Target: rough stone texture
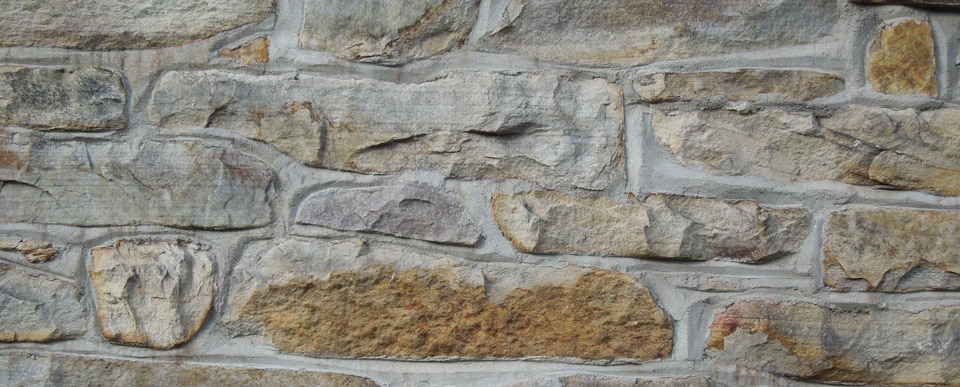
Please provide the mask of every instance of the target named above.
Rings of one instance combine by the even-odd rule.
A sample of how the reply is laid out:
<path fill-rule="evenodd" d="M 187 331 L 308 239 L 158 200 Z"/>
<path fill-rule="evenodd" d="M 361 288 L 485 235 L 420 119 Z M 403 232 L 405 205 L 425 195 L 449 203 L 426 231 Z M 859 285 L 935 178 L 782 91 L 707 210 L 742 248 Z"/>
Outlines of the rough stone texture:
<path fill-rule="evenodd" d="M 16 239 L 0 238 L 0 251 L 11 251 L 19 253 L 23 255 L 27 262 L 32 263 L 41 263 L 49 261 L 58 254 L 58 250 L 50 244 L 42 241 L 16 238 Z"/>
<path fill-rule="evenodd" d="M 663 378 L 641 379 L 627 379 L 605 378 L 586 376 L 568 376 L 560 379 L 561 386 L 566 387 L 712 387 L 713 385 L 707 377 L 699 375 L 683 378 Z"/>
<path fill-rule="evenodd" d="M 258 63 L 265 63 L 269 61 L 269 40 L 265 38 L 257 38 L 245 44 L 235 48 L 221 50 L 218 57 L 232 59 L 242 64 L 247 65 Z"/>
<path fill-rule="evenodd" d="M 301 224 L 317 225 L 340 230 L 374 232 L 435 242 L 466 245 L 475 245 L 479 240 L 482 234 L 458 196 L 424 184 L 409 183 L 402 186 L 391 186 L 363 188 L 330 189 L 317 192 L 305 200 L 298 211 L 296 221 Z"/>
<path fill-rule="evenodd" d="M 466 39 L 477 19 L 480 0 L 418 0 L 398 2 L 391 0 L 367 0 L 344 2 L 329 0 L 305 0 L 304 13 L 300 36 L 301 48 L 327 51 L 346 59 L 395 65 L 407 63 L 413 60 L 437 55 L 461 46 Z"/>
<path fill-rule="evenodd" d="M 273 0 L 172 0 L 160 2 L 129 2 L 109 0 L 90 0 L 78 1 L 56 0 L 7 0 L 4 5 L 4 11 L 0 16 L 0 22 L 5 28 L 0 40 L 0 46 L 47 46 L 97 50 L 128 49 L 173 46 L 208 37 L 222 31 L 265 19 L 273 10 Z"/>
<path fill-rule="evenodd" d="M 219 141 L 188 139 L 164 140 L 148 139 L 138 144 L 50 140 L 39 134 L 0 130 L 0 221 L 88 226 L 155 224 L 184 228 L 234 229 L 261 226 L 271 222 L 272 212 L 269 203 L 273 183 L 271 174 L 265 163 L 240 152 L 230 145 Z"/>
<path fill-rule="evenodd" d="M 520 178 L 548 186 L 572 186 L 600 190 L 623 178 L 621 139 L 623 116 L 620 88 L 601 79 L 574 81 L 551 75 L 507 75 L 495 73 L 451 73 L 436 80 L 417 84 L 399 84 L 367 79 L 349 80 L 308 75 L 290 76 L 253 76 L 215 71 L 173 72 L 165 74 L 154 91 L 148 109 L 152 122 L 165 127 L 213 127 L 233 130 L 246 137 L 262 140 L 308 165 L 367 173 L 385 173 L 419 169 L 438 171 L 451 178 Z"/>
<path fill-rule="evenodd" d="M 759 95 L 769 94 L 779 99 L 796 99 L 804 101 L 837 94 L 844 89 L 844 80 L 838 75 L 814 71 L 800 70 L 740 69 L 732 71 L 717 71 L 693 73 L 659 73 L 642 76 L 634 82 L 634 87 L 640 97 L 644 101 L 653 103 L 675 101 L 687 101 L 722 96 L 731 101 L 755 101 Z"/>
<path fill-rule="evenodd" d="M 654 112 L 653 127 L 657 140 L 684 164 L 703 168 L 711 172 L 735 175 L 754 175 L 785 182 L 827 179 L 862 185 L 882 184 L 909 189 L 926 189 L 942 195 L 960 195 L 960 134 L 953 129 L 960 116 L 960 109 L 946 108 L 920 112 L 911 109 L 896 110 L 850 104 L 830 116 L 817 118 L 812 113 L 790 112 L 775 108 L 764 109 L 754 113 L 745 113 L 723 110 L 686 112 L 670 114 Z"/>
<path fill-rule="evenodd" d="M 307 386 L 330 387 L 372 387 L 377 385 L 372 381 L 361 377 L 330 373 L 274 368 L 250 368 L 220 365 L 187 363 L 182 361 L 170 362 L 136 361 L 86 356 L 59 354 L 40 355 L 21 352 L 0 354 L 0 384 L 10 386 L 47 385 L 51 386 L 74 385 L 142 386 L 149 385 L 178 386 Z"/>
<path fill-rule="evenodd" d="M 787 1 L 767 0 L 743 1 L 714 0 L 693 2 L 653 0 L 596 0 L 571 2 L 563 0 L 512 0 L 505 9 L 499 24 L 478 43 L 479 50 L 518 53 L 549 60 L 586 65 L 639 65 L 653 61 L 747 51 L 809 43 L 827 35 L 838 18 L 836 0 Z"/>
<path fill-rule="evenodd" d="M 887 208 L 853 207 L 848 210 L 832 213 L 829 217 L 823 232 L 823 246 L 822 265 L 825 284 L 839 290 L 898 292 L 928 290 L 960 290 L 960 214 L 955 211 L 929 211 Z"/>
<path fill-rule="evenodd" d="M 126 126 L 126 92 L 120 74 L 106 69 L 96 68 L 46 68 L 0 67 L 0 125 L 11 125 L 46 130 L 90 131 L 122 129 Z"/>
<path fill-rule="evenodd" d="M 189 341 L 200 327 L 210 309 L 215 288 L 213 263 L 204 246 L 184 241 L 119 240 L 112 246 L 92 249 L 92 265 L 89 272 L 95 294 L 101 332 L 105 338 L 116 343 L 163 349 L 171 348 Z"/>
<path fill-rule="evenodd" d="M 870 48 L 867 71 L 867 77 L 873 89 L 886 94 L 927 94 L 934 98 L 938 96 L 934 47 L 930 24 L 924 20 L 907 20 L 883 29 Z"/>
<path fill-rule="evenodd" d="M 751 201 L 728 202 L 724 200 L 655 194 L 644 199 L 623 203 L 607 199 L 547 191 L 537 191 L 524 194 L 495 194 L 492 205 L 493 216 L 504 234 L 518 250 L 525 252 L 600 255 L 701 260 L 720 258 L 744 262 L 760 262 L 798 251 L 807 235 L 810 219 L 809 211 L 798 209 L 764 209 Z"/>
<path fill-rule="evenodd" d="M 960 310 L 949 308 L 928 309 L 913 313 L 908 311 L 879 309 L 869 306 L 828 307 L 807 303 L 746 301 L 735 303 L 717 316 L 712 325 L 707 350 L 708 356 L 722 362 L 787 376 L 820 381 L 839 382 L 874 383 L 886 385 L 953 385 L 960 377 L 960 351 L 956 339 L 960 334 Z"/>
<path fill-rule="evenodd" d="M 80 301 L 81 294 L 74 285 L 46 274 L 29 273 L 11 264 L 0 262 L 0 342 L 45 342 L 59 340 L 72 339 L 85 333 L 86 319 L 86 312 Z"/>
<path fill-rule="evenodd" d="M 902 5 L 940 9 L 949 10 L 955 10 L 960 9 L 960 1 L 954 0 L 849 0 L 850 2 L 859 4 L 872 5 Z"/>

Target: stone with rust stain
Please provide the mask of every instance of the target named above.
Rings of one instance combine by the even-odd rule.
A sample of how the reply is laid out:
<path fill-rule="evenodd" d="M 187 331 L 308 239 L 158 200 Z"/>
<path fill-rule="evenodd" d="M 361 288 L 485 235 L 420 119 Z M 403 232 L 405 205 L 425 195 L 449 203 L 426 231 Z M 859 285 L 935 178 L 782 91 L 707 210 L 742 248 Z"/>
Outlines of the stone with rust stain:
<path fill-rule="evenodd" d="M 836 383 L 861 383 L 891 385 L 945 385 L 955 383 L 960 377 L 960 352 L 955 339 L 960 333 L 960 308 L 943 307 L 914 311 L 878 308 L 871 305 L 846 305 L 833 307 L 801 302 L 743 301 L 735 303 L 718 315 L 710 327 L 706 355 L 716 361 L 805 380 Z"/>
<path fill-rule="evenodd" d="M 185 241 L 118 240 L 114 245 L 96 248 L 91 251 L 92 263 L 89 273 L 95 296 L 101 331 L 104 337 L 115 343 L 163 349 L 171 348 L 189 341 L 201 326 L 211 307 L 215 288 L 213 263 L 205 246 Z"/>
<path fill-rule="evenodd" d="M 930 24 L 924 20 L 908 20 L 884 28 L 873 43 L 869 51 L 867 77 L 873 89 L 886 94 L 926 94 L 934 98 L 938 96 L 934 47 Z"/>
<path fill-rule="evenodd" d="M 960 213 L 953 211 L 939 211 L 890 208 L 852 207 L 847 210 L 831 213 L 823 231 L 823 243 L 822 266 L 825 284 L 835 289 L 849 291 L 868 291 L 901 292 L 928 290 L 960 290 Z"/>
<path fill-rule="evenodd" d="M 219 52 L 219 57 L 232 59 L 244 65 L 249 65 L 253 64 L 266 63 L 269 61 L 269 39 L 260 37 L 237 47 L 228 49 L 224 49 Z"/>
<path fill-rule="evenodd" d="M 721 96 L 730 101 L 754 101 L 761 95 L 770 95 L 778 99 L 795 100 L 809 100 L 834 95 L 844 90 L 844 80 L 839 75 L 806 70 L 746 69 L 738 69 L 730 71 L 716 71 L 693 73 L 658 73 L 643 76 L 634 81 L 634 88 L 643 101 L 654 103 L 676 101 L 687 101 Z"/>
<path fill-rule="evenodd" d="M 87 313 L 80 300 L 81 294 L 75 285 L 47 274 L 27 272 L 11 264 L 0 262 L 0 342 L 46 342 L 76 338 L 86 332 Z"/>
<path fill-rule="evenodd" d="M 42 263 L 50 260 L 60 252 L 49 243 L 46 243 L 42 241 L 18 238 L 0 238 L 0 251 L 12 251 L 22 254 L 28 263 Z"/>
<path fill-rule="evenodd" d="M 81 131 L 98 131 L 122 129 L 126 126 L 126 93 L 121 74 L 112 70 L 90 67 L 66 68 L 16 67 L 0 67 L 0 125 L 19 126 L 42 130 Z"/>
<path fill-rule="evenodd" d="M 798 251 L 808 232 L 810 214 L 807 210 L 762 208 L 752 201 L 729 202 L 725 200 L 656 194 L 643 199 L 620 202 L 610 199 L 548 191 L 536 191 L 523 194 L 495 194 L 492 205 L 493 216 L 504 234 L 518 250 L 525 252 L 597 255 L 702 260 L 720 258 L 744 262 L 758 262 Z"/>

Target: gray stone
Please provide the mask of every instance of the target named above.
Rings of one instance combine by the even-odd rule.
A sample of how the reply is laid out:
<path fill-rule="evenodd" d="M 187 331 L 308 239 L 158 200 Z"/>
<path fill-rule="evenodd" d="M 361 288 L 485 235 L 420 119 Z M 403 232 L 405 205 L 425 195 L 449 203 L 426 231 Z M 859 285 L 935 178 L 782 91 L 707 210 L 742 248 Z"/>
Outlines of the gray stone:
<path fill-rule="evenodd" d="M 6 0 L 0 19 L 0 25 L 4 25 L 4 32 L 0 37 L 0 46 L 47 46 L 97 50 L 126 49 L 173 46 L 208 37 L 222 31 L 265 19 L 273 11 L 273 0 L 171 0 L 160 2 L 130 2 L 110 0 Z"/>
<path fill-rule="evenodd" d="M 86 312 L 80 301 L 81 294 L 75 285 L 46 274 L 30 273 L 20 269 L 11 264 L 0 262 L 0 342 L 43 342 L 70 339 L 80 336 L 86 331 Z"/>
<path fill-rule="evenodd" d="M 317 192 L 305 200 L 298 210 L 296 221 L 301 224 L 317 225 L 340 230 L 374 232 L 435 242 L 466 245 L 475 245 L 482 234 L 458 196 L 427 185 L 410 183 L 402 186 L 394 186 L 363 188 L 329 189 Z"/>
<path fill-rule="evenodd" d="M 148 139 L 138 144 L 50 140 L 41 134 L 1 131 L 0 139 L 0 221 L 87 226 L 154 224 L 183 228 L 233 229 L 262 226 L 272 222 L 272 212 L 269 202 L 272 191 L 272 175 L 266 164 L 239 151 L 229 144 L 220 141 L 188 139 L 162 140 Z"/>
<path fill-rule="evenodd" d="M 44 68 L 0 67 L 0 124 L 19 126 L 44 130 L 90 131 L 122 129 L 126 126 L 126 94 L 121 75 L 110 70 L 95 68 Z"/>
<path fill-rule="evenodd" d="M 200 327 L 210 309 L 215 289 L 213 262 L 204 246 L 186 241 L 119 240 L 112 246 L 95 248 L 91 251 L 92 263 L 89 273 L 95 296 L 101 331 L 104 337 L 115 343 L 165 349 L 174 347 L 190 340 Z"/>
<path fill-rule="evenodd" d="M 868 5 L 903 5 L 917 7 L 931 8 L 947 10 L 956 10 L 960 9 L 960 1 L 954 0 L 848 0 L 853 3 Z"/>
<path fill-rule="evenodd" d="M 304 5 L 303 21 L 300 31 L 300 43 L 302 48 L 327 51 L 346 59 L 395 65 L 439 54 L 461 46 L 466 39 L 476 21 L 480 0 L 418 0 L 398 2 L 391 0 L 358 0 L 347 2 L 328 0 L 305 0 Z"/>
<path fill-rule="evenodd" d="M 836 0 L 781 1 L 775 0 L 735 1 L 717 0 L 691 2 L 654 0 L 595 0 L 574 2 L 563 0 L 512 0 L 506 7 L 497 26 L 479 41 L 478 48 L 483 51 L 518 53 L 548 60 L 585 65 L 605 65 L 628 66 L 646 64 L 653 61 L 759 50 L 814 42 L 827 35 L 838 19 Z"/>
<path fill-rule="evenodd" d="M 798 209 L 774 209 L 762 208 L 752 201 L 727 202 L 719 199 L 713 199 L 655 194 L 641 200 L 632 199 L 628 202 L 548 191 L 537 191 L 524 194 L 495 194 L 492 205 L 493 216 L 504 234 L 518 250 L 525 252 L 706 260 L 718 258 L 751 263 L 764 261 L 798 251 L 809 231 L 810 211 Z"/>
<path fill-rule="evenodd" d="M 837 75 L 813 71 L 798 70 L 750 69 L 739 69 L 731 71 L 718 71 L 691 73 L 659 73 L 642 76 L 634 82 L 634 88 L 643 101 L 654 103 L 676 101 L 688 101 L 698 99 L 709 99 L 719 96 L 731 101 L 754 101 L 761 95 L 770 95 L 778 99 L 795 100 L 809 100 L 834 95 L 842 91 L 844 87 L 844 79 Z"/>
<path fill-rule="evenodd" d="M 706 376 L 700 375 L 681 378 L 614 378 L 580 375 L 568 376 L 560 378 L 560 385 L 564 387 L 710 387 L 714 385 Z"/>
<path fill-rule="evenodd" d="M 366 173 L 386 173 L 411 170 L 434 170 L 452 178 L 476 179 L 518 178 L 544 185 L 601 189 L 623 180 L 622 137 L 623 113 L 621 92 L 615 85 L 600 79 L 573 81 L 554 75 L 507 75 L 496 73 L 452 73 L 421 84 L 400 84 L 369 79 L 349 80 L 310 75 L 258 76 L 212 71 L 166 73 L 160 80 L 147 108 L 151 121 L 164 127 L 212 127 L 232 130 L 244 136 L 266 142 L 307 165 Z"/>
<path fill-rule="evenodd" d="M 0 238 L 0 251 L 12 251 L 22 254 L 26 261 L 30 263 L 41 263 L 49 261 L 58 254 L 58 250 L 50 244 L 42 241 L 17 238 L 13 239 L 7 238 Z"/>

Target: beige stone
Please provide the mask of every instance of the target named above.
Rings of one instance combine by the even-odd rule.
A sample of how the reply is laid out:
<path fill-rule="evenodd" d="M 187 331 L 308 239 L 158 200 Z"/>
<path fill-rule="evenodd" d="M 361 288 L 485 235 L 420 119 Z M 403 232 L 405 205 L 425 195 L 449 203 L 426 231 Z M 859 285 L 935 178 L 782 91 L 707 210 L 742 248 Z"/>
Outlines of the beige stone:
<path fill-rule="evenodd" d="M 717 71 L 693 73 L 659 73 L 642 76 L 634 82 L 634 88 L 643 101 L 654 103 L 676 101 L 688 101 L 698 99 L 707 99 L 721 96 L 730 101 L 754 101 L 761 95 L 768 95 L 783 100 L 809 100 L 834 95 L 842 91 L 844 87 L 844 80 L 839 75 L 806 70 L 742 69 L 727 71 Z"/>
<path fill-rule="evenodd" d="M 222 58 L 230 58 L 244 65 L 249 65 L 254 64 L 265 63 L 269 61 L 269 40 L 265 38 L 257 38 L 238 47 L 221 50 L 218 55 Z"/>
<path fill-rule="evenodd" d="M 644 199 L 619 202 L 609 199 L 547 191 L 536 191 L 524 194 L 495 194 L 492 205 L 493 216 L 504 234 L 518 250 L 525 252 L 597 255 L 702 260 L 718 258 L 744 262 L 759 262 L 798 251 L 808 232 L 809 212 L 801 209 L 777 209 L 761 208 L 756 202 L 746 201 L 728 202 L 724 200 L 655 194 Z"/>
<path fill-rule="evenodd" d="M 938 93 L 934 47 L 930 24 L 924 20 L 908 20 L 884 28 L 873 43 L 869 51 L 867 77 L 873 89 L 886 94 L 926 94 L 937 99 Z"/>
<path fill-rule="evenodd" d="M 46 274 L 27 272 L 14 265 L 0 261 L 0 317 L 0 342 L 45 342 L 72 339 L 85 333 L 87 313 L 80 300 L 81 294 L 74 284 Z"/>
<path fill-rule="evenodd" d="M 87 67 L 72 68 L 20 67 L 0 67 L 0 125 L 19 126 L 42 130 L 79 131 L 98 131 L 122 129 L 126 126 L 126 93 L 121 74 L 107 69 Z"/>
<path fill-rule="evenodd" d="M 714 386 L 706 376 L 701 375 L 682 378 L 645 378 L 641 379 L 637 378 L 632 379 L 622 378 L 611 378 L 584 376 L 568 376 L 560 379 L 561 386 L 566 387 L 709 387 Z"/>
<path fill-rule="evenodd" d="M 50 260 L 60 252 L 50 244 L 42 241 L 18 238 L 11 239 L 5 238 L 0 238 L 0 251 L 11 251 L 19 253 L 23 255 L 27 262 L 32 263 L 42 263 Z"/>

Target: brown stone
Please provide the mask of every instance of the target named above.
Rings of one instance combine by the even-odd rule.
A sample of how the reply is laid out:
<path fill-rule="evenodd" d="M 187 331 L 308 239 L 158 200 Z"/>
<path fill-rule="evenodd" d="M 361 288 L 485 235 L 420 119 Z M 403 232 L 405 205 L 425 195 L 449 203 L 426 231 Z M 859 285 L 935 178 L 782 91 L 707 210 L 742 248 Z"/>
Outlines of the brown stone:
<path fill-rule="evenodd" d="M 269 45 L 269 40 L 265 38 L 257 38 L 238 47 L 230 49 L 224 49 L 219 52 L 219 57 L 232 59 L 244 65 L 249 65 L 257 63 L 265 63 L 269 61 L 269 55 L 268 51 Z"/>
<path fill-rule="evenodd" d="M 50 260 L 59 253 L 57 249 L 50 244 L 41 241 L 17 238 L 17 239 L 5 239 L 0 239 L 0 251 L 11 251 L 19 253 L 23 255 L 27 262 L 34 263 L 42 263 Z"/>
<path fill-rule="evenodd" d="M 643 76 L 634 82 L 634 87 L 643 101 L 654 103 L 674 101 L 687 101 L 722 96 L 731 101 L 755 101 L 759 95 L 769 94 L 778 99 L 797 100 L 809 100 L 834 95 L 842 91 L 844 87 L 844 80 L 838 75 L 813 71 L 795 70 L 750 69 L 737 69 L 739 70 L 690 73 L 660 73 Z"/>
<path fill-rule="evenodd" d="M 47 274 L 28 272 L 14 265 L 0 261 L 0 342 L 46 342 L 76 338 L 86 332 L 87 313 L 80 300 L 81 294 L 75 285 Z"/>
<path fill-rule="evenodd" d="M 924 20 L 908 20 L 884 28 L 871 46 L 869 53 L 867 76 L 873 89 L 886 94 L 926 94 L 936 99 L 938 95 L 934 44 L 929 23 Z"/>

